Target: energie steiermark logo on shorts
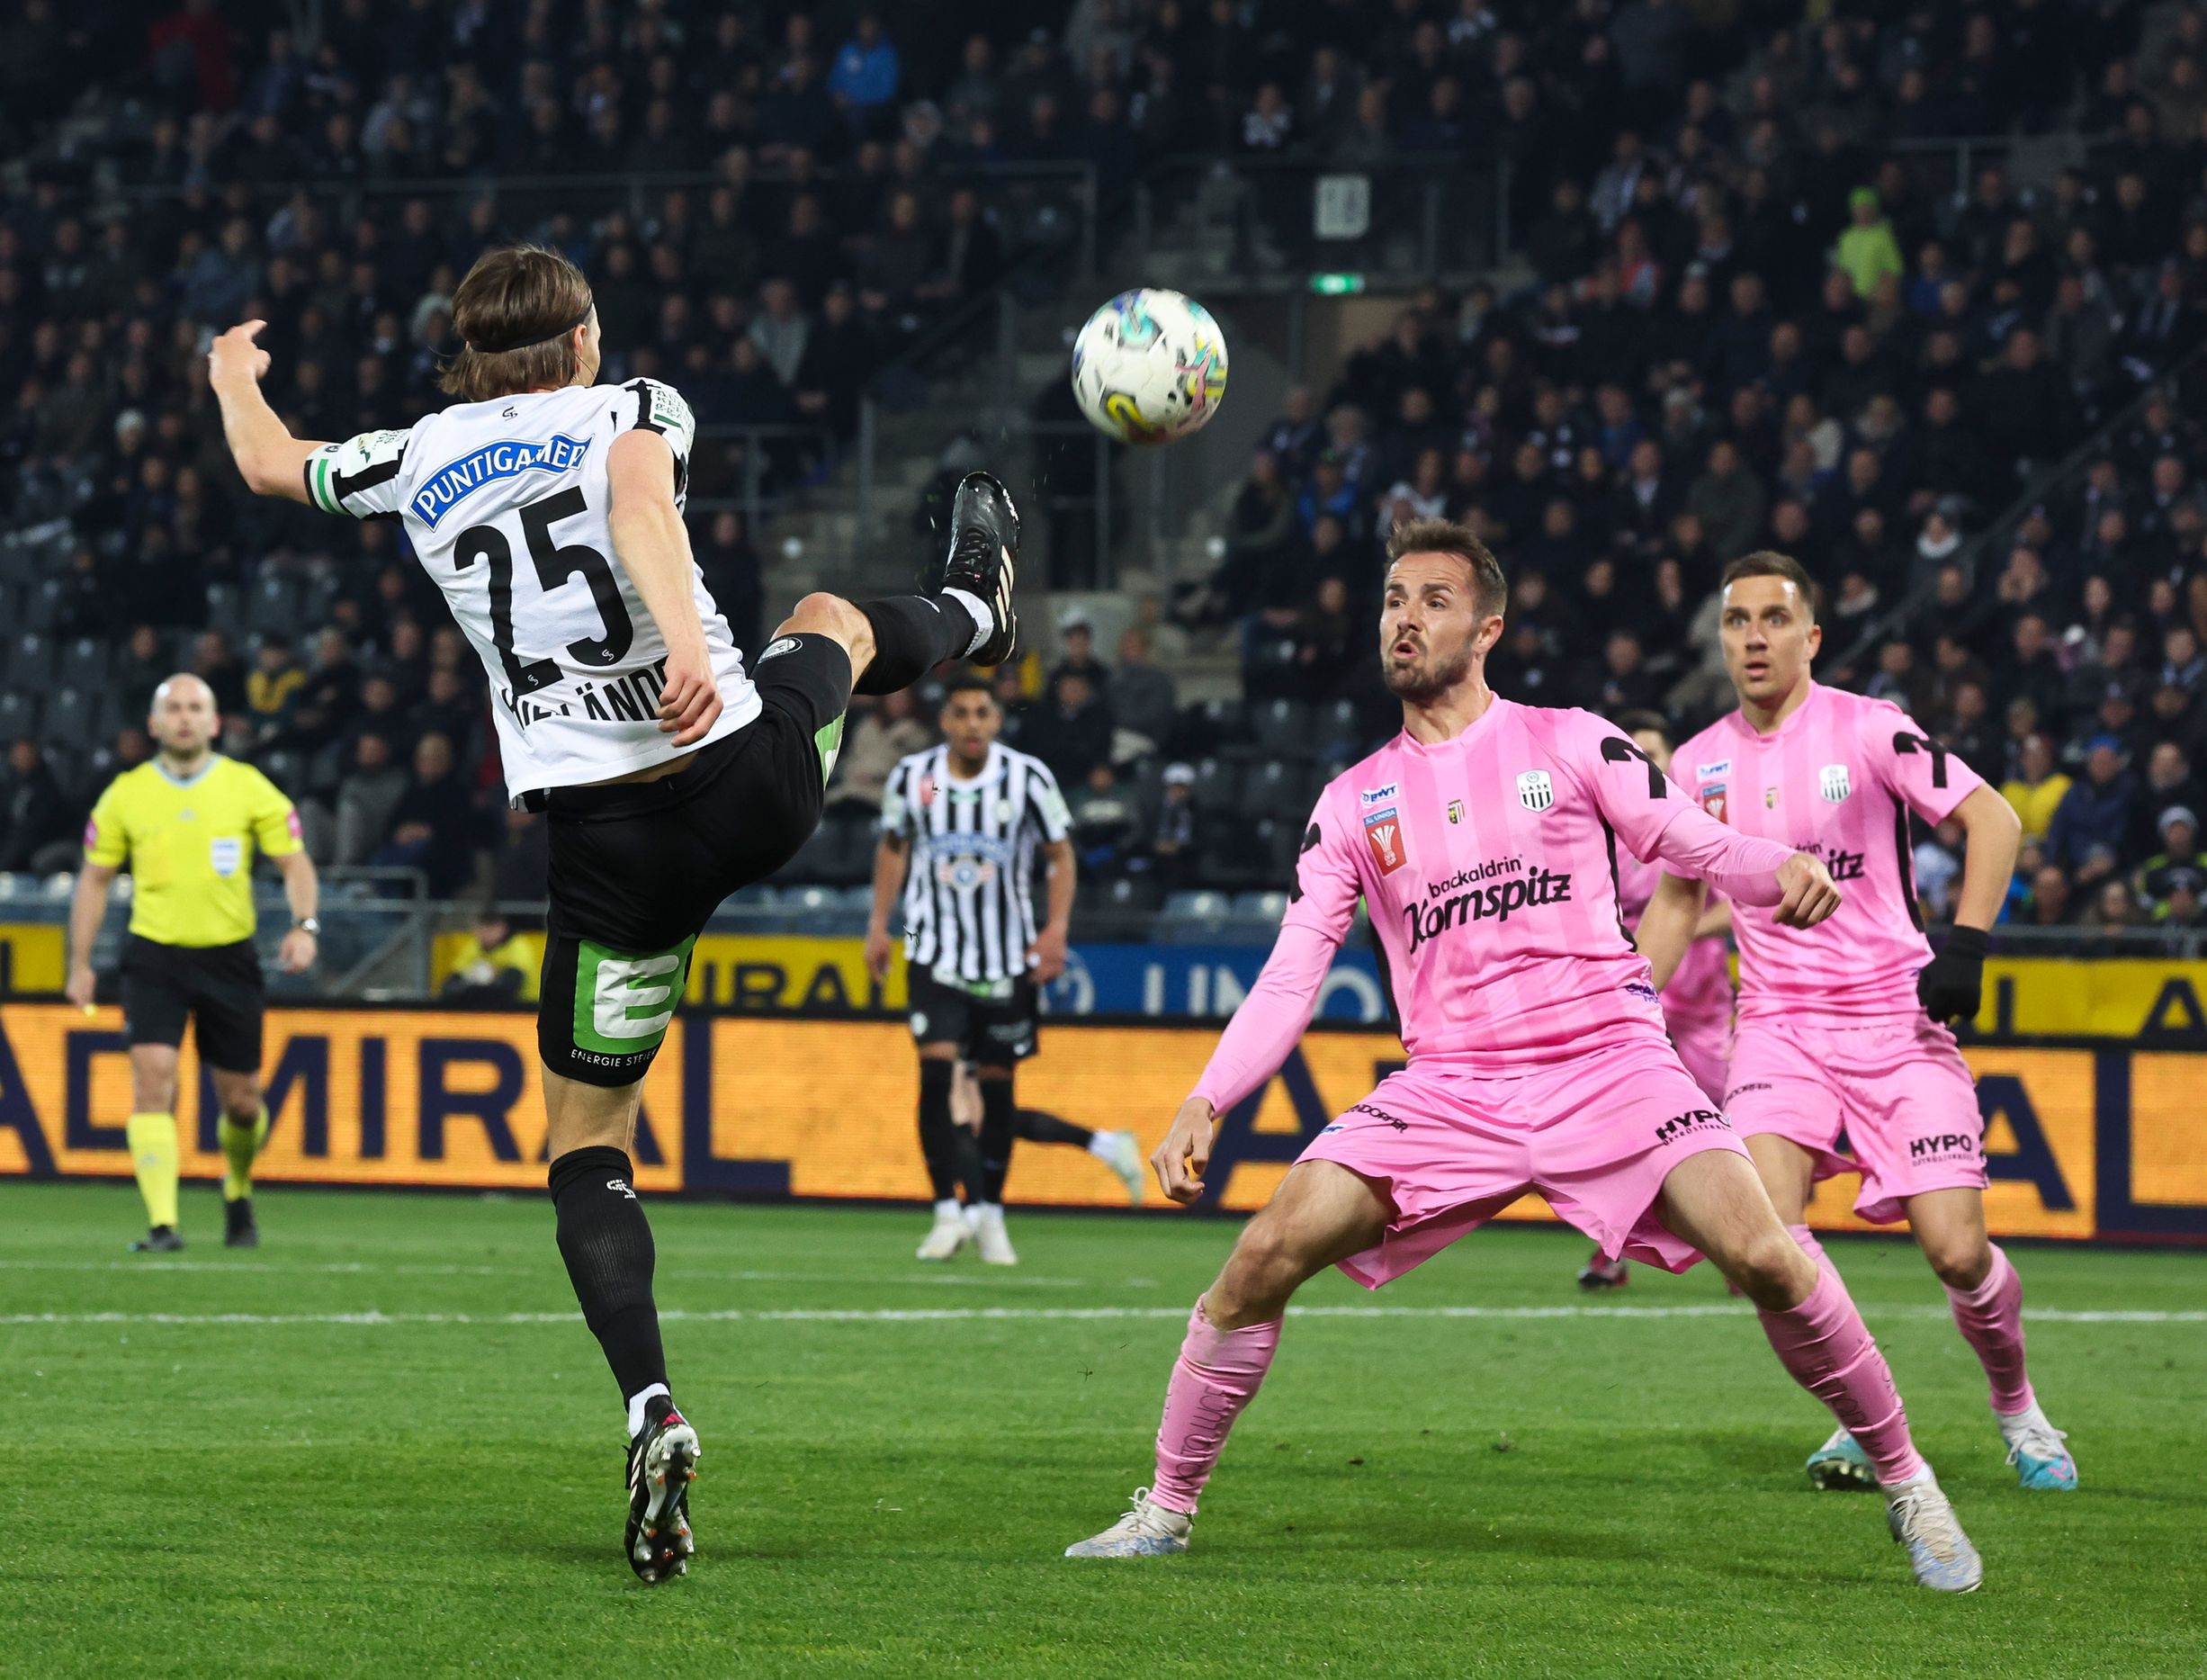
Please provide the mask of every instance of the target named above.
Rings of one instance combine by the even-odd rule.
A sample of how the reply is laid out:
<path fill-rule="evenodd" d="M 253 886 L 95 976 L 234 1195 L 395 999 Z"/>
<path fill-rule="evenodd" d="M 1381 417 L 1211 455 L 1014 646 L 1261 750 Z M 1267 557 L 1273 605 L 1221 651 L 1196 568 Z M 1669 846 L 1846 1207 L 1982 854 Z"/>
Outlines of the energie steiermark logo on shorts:
<path fill-rule="evenodd" d="M 619 953 L 589 940 L 579 941 L 573 1022 L 574 1046 L 600 1058 L 619 1058 L 644 1055 L 657 1048 L 683 995 L 694 936 L 670 949 L 651 953 Z"/>

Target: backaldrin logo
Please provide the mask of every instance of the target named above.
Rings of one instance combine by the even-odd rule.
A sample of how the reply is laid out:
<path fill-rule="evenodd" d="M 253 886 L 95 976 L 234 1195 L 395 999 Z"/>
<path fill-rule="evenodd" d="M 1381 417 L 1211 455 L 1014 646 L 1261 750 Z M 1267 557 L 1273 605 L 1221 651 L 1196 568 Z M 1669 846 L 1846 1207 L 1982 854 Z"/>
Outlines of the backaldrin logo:
<path fill-rule="evenodd" d="M 1522 858 L 1512 857 L 1470 867 L 1445 880 L 1427 885 L 1429 903 L 1404 907 L 1411 952 L 1455 926 L 1483 920 L 1504 921 L 1520 909 L 1571 902 L 1572 876 L 1539 867 L 1530 869 Z"/>
<path fill-rule="evenodd" d="M 498 441 L 472 451 L 426 475 L 411 499 L 411 511 L 425 524 L 433 528 L 464 499 L 489 484 L 534 471 L 561 473 L 581 464 L 590 442 L 556 434 L 546 439 L 528 441 Z"/>

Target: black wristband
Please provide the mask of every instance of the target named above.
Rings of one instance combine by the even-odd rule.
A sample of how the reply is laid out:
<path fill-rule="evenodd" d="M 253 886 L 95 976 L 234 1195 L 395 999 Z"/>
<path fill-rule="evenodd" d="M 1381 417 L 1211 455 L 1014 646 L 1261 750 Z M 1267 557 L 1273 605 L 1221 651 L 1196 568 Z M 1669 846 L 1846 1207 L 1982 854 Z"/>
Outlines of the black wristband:
<path fill-rule="evenodd" d="M 1957 924 L 1951 930 L 1942 950 L 1942 955 L 1964 957 L 1980 962 L 1987 957 L 1989 948 L 1989 934 L 1987 930 Z"/>

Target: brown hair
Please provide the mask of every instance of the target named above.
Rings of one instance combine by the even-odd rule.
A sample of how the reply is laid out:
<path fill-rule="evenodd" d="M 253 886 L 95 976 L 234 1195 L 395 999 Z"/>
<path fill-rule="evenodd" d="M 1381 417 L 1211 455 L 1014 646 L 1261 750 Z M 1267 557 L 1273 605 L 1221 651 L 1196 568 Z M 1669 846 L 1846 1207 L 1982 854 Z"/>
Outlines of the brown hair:
<path fill-rule="evenodd" d="M 1416 518 L 1397 522 L 1389 532 L 1386 552 L 1390 566 L 1412 553 L 1441 553 L 1463 560 L 1472 573 L 1476 610 L 1482 618 L 1503 613 L 1509 595 L 1502 569 L 1494 554 L 1468 526 L 1440 518 Z"/>
<path fill-rule="evenodd" d="M 1770 549 L 1743 554 L 1728 563 L 1721 574 L 1720 589 L 1740 579 L 1750 578 L 1776 578 L 1792 583 L 1812 622 L 1818 618 L 1821 604 L 1817 585 L 1799 561 L 1789 555 Z"/>
<path fill-rule="evenodd" d="M 467 401 L 482 401 L 541 388 L 559 388 L 573 382 L 579 370 L 571 330 L 588 320 L 593 305 L 590 286 L 579 269 L 565 256 L 539 246 L 518 246 L 490 250 L 479 258 L 453 292 L 453 323 L 463 346 L 440 373 L 441 389 Z"/>
<path fill-rule="evenodd" d="M 1676 743 L 1674 732 L 1669 722 L 1661 713 L 1646 708 L 1633 708 L 1618 713 L 1611 720 L 1616 726 L 1630 736 L 1644 732 L 1652 732 L 1660 736 L 1667 747 L 1674 747 Z"/>

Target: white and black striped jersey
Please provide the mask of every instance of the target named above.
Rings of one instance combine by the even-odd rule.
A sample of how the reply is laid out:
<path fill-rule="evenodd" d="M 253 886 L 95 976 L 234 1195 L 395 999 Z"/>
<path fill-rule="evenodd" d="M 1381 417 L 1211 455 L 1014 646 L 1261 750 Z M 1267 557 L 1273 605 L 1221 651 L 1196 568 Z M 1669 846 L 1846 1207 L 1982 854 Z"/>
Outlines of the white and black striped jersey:
<path fill-rule="evenodd" d="M 1034 857 L 1039 842 L 1064 840 L 1071 829 L 1069 810 L 1052 772 L 1039 759 L 994 742 L 980 775 L 970 782 L 955 778 L 946 745 L 902 758 L 885 784 L 882 818 L 884 832 L 908 840 L 911 849 L 903 901 L 905 949 L 909 963 L 952 984 L 1000 983 L 1024 974 L 1037 933 L 1033 904 Z"/>
<path fill-rule="evenodd" d="M 608 453 L 621 432 L 641 427 L 661 435 L 674 452 L 677 506 L 682 500 L 695 426 L 688 406 L 673 388 L 641 378 L 623 386 L 574 387 L 453 406 L 401 431 L 372 432 L 317 450 L 304 466 L 310 501 L 330 514 L 401 518 L 419 561 L 441 589 L 489 675 L 504 770 L 511 794 L 609 779 L 694 750 L 675 747 L 653 719 L 663 677 L 664 641 L 613 548 L 608 520 Z M 724 708 L 706 740 L 720 739 L 752 722 L 761 705 L 729 630 L 698 575 L 693 589 Z"/>

